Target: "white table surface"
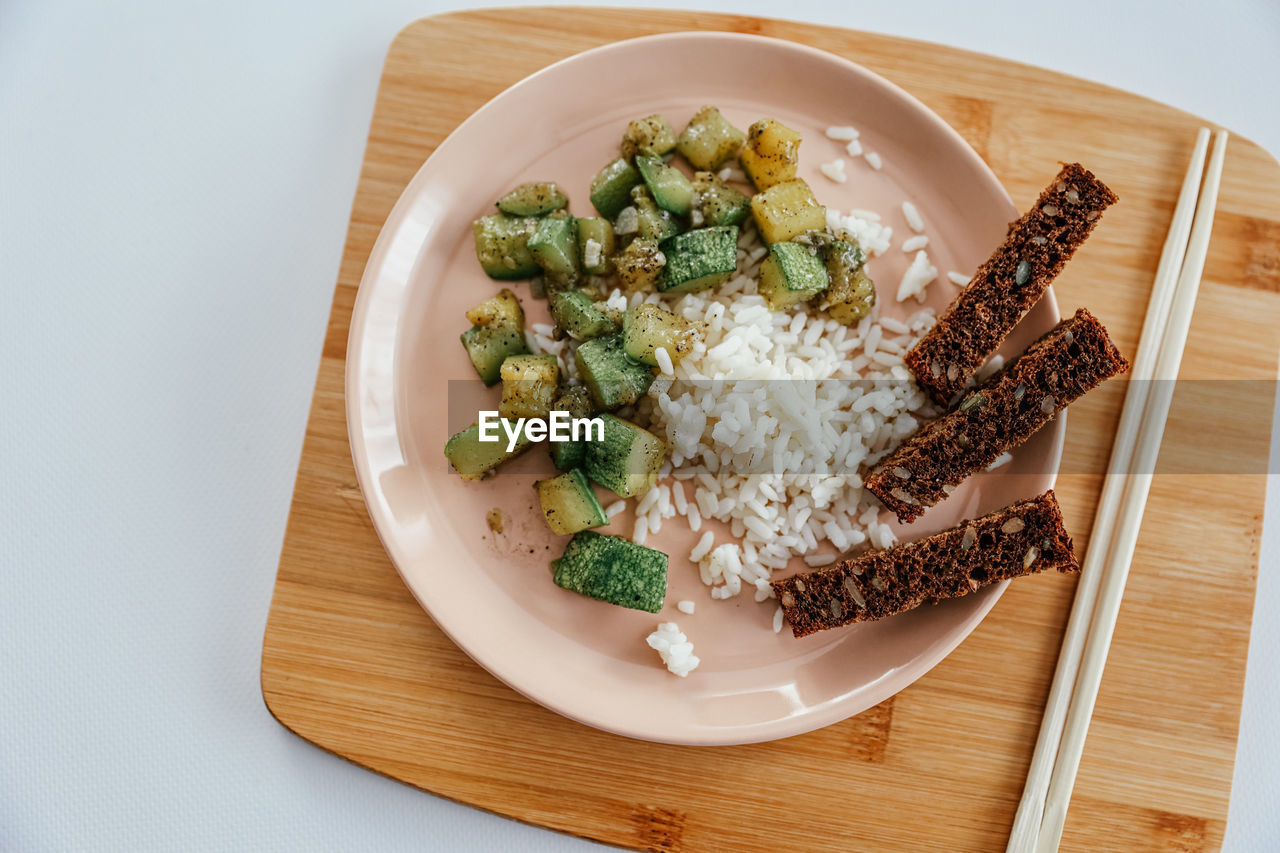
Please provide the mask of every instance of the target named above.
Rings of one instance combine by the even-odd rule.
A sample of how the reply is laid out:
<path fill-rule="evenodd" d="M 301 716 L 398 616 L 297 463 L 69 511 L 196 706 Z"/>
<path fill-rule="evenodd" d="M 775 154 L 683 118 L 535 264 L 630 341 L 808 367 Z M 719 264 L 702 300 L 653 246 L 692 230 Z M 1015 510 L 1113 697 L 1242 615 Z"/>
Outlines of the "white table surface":
<path fill-rule="evenodd" d="M 511 822 L 426 795 L 353 766 L 295 738 L 268 716 L 258 689 L 261 642 L 332 291 L 384 52 L 401 25 L 450 6 L 428 0 L 84 3 L 8 0 L 0 5 L 0 321 L 0 555 L 0 850 L 583 850 L 596 845 Z M 707 7 L 793 17 L 952 44 L 1047 66 L 1145 94 L 1203 115 L 1280 153 L 1280 2 L 1253 0 L 1208 4 L 1076 2 L 1070 8 L 1033 2 L 767 3 L 702 1 Z M 1227 850 L 1280 850 L 1280 741 L 1269 722 L 1280 718 L 1280 628 L 1266 616 L 1255 619 Z M 1280 489 L 1272 478 L 1256 612 L 1280 612 Z"/>

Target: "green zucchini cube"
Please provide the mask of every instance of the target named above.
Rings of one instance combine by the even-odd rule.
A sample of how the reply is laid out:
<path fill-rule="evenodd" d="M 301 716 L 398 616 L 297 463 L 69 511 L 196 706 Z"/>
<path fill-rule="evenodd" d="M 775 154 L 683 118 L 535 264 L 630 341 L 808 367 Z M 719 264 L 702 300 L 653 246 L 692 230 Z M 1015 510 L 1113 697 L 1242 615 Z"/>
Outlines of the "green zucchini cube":
<path fill-rule="evenodd" d="M 644 118 L 631 121 L 624 134 L 620 147 L 622 157 L 627 160 L 631 160 L 641 151 L 647 149 L 658 155 L 665 155 L 676 147 L 676 137 L 673 129 L 667 119 L 659 113 Z"/>
<path fill-rule="evenodd" d="M 692 118 L 677 140 L 676 149 L 696 170 L 715 170 L 736 156 L 746 139 L 746 134 L 729 123 L 715 106 L 705 106 Z"/>
<path fill-rule="evenodd" d="M 625 313 L 623 323 L 624 350 L 629 357 L 641 363 L 657 367 L 656 349 L 663 348 L 674 364 L 693 350 L 693 345 L 699 336 L 699 329 L 694 323 L 670 311 L 655 305 L 641 304 Z"/>
<path fill-rule="evenodd" d="M 577 224 L 575 219 L 567 214 L 556 214 L 540 219 L 532 235 L 528 238 L 527 248 L 537 265 L 548 274 L 571 280 L 579 274 L 579 254 Z"/>
<path fill-rule="evenodd" d="M 606 219 L 595 217 L 577 219 L 581 267 L 584 272 L 593 275 L 607 275 L 613 271 L 612 258 L 614 254 L 616 242 L 614 225 Z"/>
<path fill-rule="evenodd" d="M 576 468 L 549 479 L 537 481 L 535 485 L 538 494 L 540 505 L 549 528 L 557 535 L 567 535 L 591 528 L 607 525 L 608 518 L 599 502 L 589 481 L 581 469 Z"/>
<path fill-rule="evenodd" d="M 658 285 L 667 259 L 654 241 L 644 238 L 636 238 L 629 243 L 616 260 L 618 278 L 628 293 L 653 289 Z"/>
<path fill-rule="evenodd" d="M 874 282 L 866 275 L 864 263 L 865 258 L 861 248 L 854 243 L 844 240 L 836 240 L 824 250 L 826 267 L 830 283 L 828 288 L 822 295 L 818 306 L 838 322 L 847 325 L 855 324 L 871 312 L 876 303 L 876 292 Z"/>
<path fill-rule="evenodd" d="M 649 195 L 646 187 L 637 187 L 632 193 L 632 205 L 636 211 L 636 220 L 637 226 L 635 232 L 637 239 L 644 239 L 657 243 L 680 232 L 680 224 L 671 212 L 659 206 Z"/>
<path fill-rule="evenodd" d="M 826 226 L 826 208 L 818 203 L 810 187 L 801 179 L 794 179 L 773 185 L 755 194 L 751 200 L 752 213 L 762 239 L 768 244 L 789 241 L 807 232 L 824 230 Z"/>
<path fill-rule="evenodd" d="M 474 220 L 473 231 L 475 251 L 482 269 L 492 278 L 499 280 L 514 280 L 530 278 L 540 270 L 530 253 L 527 244 L 539 221 L 535 218 L 511 216 L 499 213 Z"/>
<path fill-rule="evenodd" d="M 573 339 L 580 341 L 602 336 L 615 334 L 619 331 L 617 323 L 602 311 L 593 300 L 584 294 L 577 291 L 567 291 L 553 294 L 550 299 L 550 313 L 555 324 Z"/>
<path fill-rule="evenodd" d="M 497 207 L 501 212 L 522 217 L 541 216 L 568 206 L 568 198 L 555 182 L 529 182 L 521 185 L 498 200 Z"/>
<path fill-rule="evenodd" d="M 576 366 L 596 405 L 603 410 L 610 410 L 635 403 L 648 389 L 653 380 L 653 368 L 630 359 L 625 353 L 622 335 L 595 338 L 585 341 L 579 346 L 575 355 Z"/>
<path fill-rule="evenodd" d="M 815 251 L 801 244 L 789 242 L 771 244 L 769 254 L 760 269 L 759 292 L 773 310 L 782 310 L 809 299 L 827 289 L 829 281 L 825 264 Z"/>
<path fill-rule="evenodd" d="M 503 384 L 501 401 L 498 410 L 501 417 L 513 419 L 520 418 L 547 418 L 558 392 L 559 374 L 559 364 L 556 356 L 547 354 L 522 354 L 508 357 L 501 365 L 500 376 Z"/>
<path fill-rule="evenodd" d="M 603 435 L 600 440 L 586 442 L 586 453 L 583 465 L 588 477 L 623 498 L 635 497 L 643 494 L 655 485 L 659 471 L 666 456 L 666 445 L 661 439 L 638 425 L 609 414 L 602 414 Z"/>
<path fill-rule="evenodd" d="M 576 534 L 568 544 L 562 556 L 552 562 L 555 584 L 564 589 L 619 606 L 651 613 L 658 613 L 662 608 L 667 586 L 668 556 L 663 553 L 620 538 L 585 530 Z"/>
<path fill-rule="evenodd" d="M 552 407 L 553 411 L 564 411 L 572 418 L 586 418 L 595 413 L 595 407 L 589 392 L 585 386 L 578 385 L 567 388 L 557 399 Z M 567 441 L 552 441 L 547 443 L 553 463 L 557 469 L 566 470 L 581 466 L 585 457 L 585 442 L 580 439 Z"/>
<path fill-rule="evenodd" d="M 510 438 L 503 425 L 491 423 L 487 434 L 491 437 L 496 436 L 496 440 L 481 440 L 480 424 L 476 423 L 450 437 L 445 444 L 444 453 L 453 468 L 464 480 L 482 480 L 501 464 L 520 455 L 535 443 L 528 437 L 526 429 L 521 429 L 514 448 L 509 450 Z M 515 423 L 508 423 L 511 428 L 515 428 Z"/>
<path fill-rule="evenodd" d="M 658 289 L 665 293 L 694 293 L 725 283 L 737 270 L 737 250 L 738 228 L 734 226 L 718 226 L 693 230 L 670 238 L 659 245 L 666 261 L 662 277 L 658 283 Z"/>
<path fill-rule="evenodd" d="M 692 208 L 694 192 L 693 186 L 687 177 L 677 169 L 664 163 L 660 157 L 649 151 L 643 151 L 635 156 L 635 163 L 653 199 L 658 206 L 679 216 L 687 216 Z"/>
<path fill-rule="evenodd" d="M 461 334 L 460 339 L 481 379 L 490 387 L 499 380 L 501 366 L 508 357 L 529 352 L 523 328 L 524 319 L 523 312 L 518 299 L 511 290 L 505 288 L 496 295 L 469 310 L 465 316 L 475 325 Z"/>
<path fill-rule="evenodd" d="M 602 217 L 612 220 L 631 202 L 630 193 L 633 187 L 641 183 L 641 176 L 634 166 L 626 159 L 620 158 L 607 165 L 592 178 L 589 190 L 589 200 Z"/>
<path fill-rule="evenodd" d="M 694 196 L 691 220 L 695 227 L 702 227 L 728 225 L 739 225 L 747 219 L 751 212 L 751 202 L 750 197 L 722 181 L 713 172 L 696 172 L 693 180 Z"/>

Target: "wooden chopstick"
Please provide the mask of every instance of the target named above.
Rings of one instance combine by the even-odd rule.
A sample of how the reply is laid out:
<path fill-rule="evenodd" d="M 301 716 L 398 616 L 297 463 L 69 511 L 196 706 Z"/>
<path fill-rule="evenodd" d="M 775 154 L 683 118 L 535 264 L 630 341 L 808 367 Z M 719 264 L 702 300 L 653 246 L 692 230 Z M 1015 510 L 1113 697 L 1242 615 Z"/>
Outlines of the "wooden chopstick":
<path fill-rule="evenodd" d="M 1116 518 L 1125 489 L 1141 422 L 1157 367 L 1156 362 L 1165 341 L 1175 289 L 1180 281 L 1209 138 L 1209 130 L 1200 130 L 1163 249 L 1143 327 L 1143 333 L 1135 361 L 1102 495 L 1096 513 L 1091 543 L 1082 572 L 1031 765 L 1007 849 L 1011 853 L 1024 853 L 1035 849 L 1062 734 L 1077 677 Z"/>
<path fill-rule="evenodd" d="M 1026 853 L 1034 849 L 1040 829 L 1048 787 L 1095 602 L 1102 569 L 1131 460 L 1157 354 L 1164 336 L 1175 286 L 1180 273 L 1197 200 L 1210 135 L 1208 129 L 1200 129 L 1163 249 L 1149 302 L 1104 485 L 1095 515 L 1090 545 L 1076 589 L 1074 601 L 1028 775 L 1006 853 Z"/>
<path fill-rule="evenodd" d="M 1111 541 L 1100 596 L 1095 611 L 1047 795 L 1044 814 L 1036 847 L 1037 853 L 1050 853 L 1057 850 L 1129 571 L 1164 432 L 1210 240 L 1227 142 L 1227 132 L 1219 129 L 1199 199 L 1190 238 L 1158 356 L 1152 384 L 1137 441 L 1135 461 L 1125 488 L 1118 532 Z"/>

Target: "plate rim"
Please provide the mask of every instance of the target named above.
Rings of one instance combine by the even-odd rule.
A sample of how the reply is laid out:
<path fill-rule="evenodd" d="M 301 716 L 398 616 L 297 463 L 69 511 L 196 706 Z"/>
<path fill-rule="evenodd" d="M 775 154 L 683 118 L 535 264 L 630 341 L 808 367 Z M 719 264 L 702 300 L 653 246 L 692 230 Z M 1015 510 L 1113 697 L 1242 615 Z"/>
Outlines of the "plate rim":
<path fill-rule="evenodd" d="M 628 729 L 577 711 L 550 695 L 507 675 L 497 663 L 478 655 L 462 641 L 413 584 L 401 566 L 408 558 L 384 531 L 395 526 L 386 518 L 390 512 L 372 475 L 361 423 L 362 342 L 367 332 L 374 280 L 385 265 L 389 249 L 422 187 L 431 177 L 432 159 L 453 142 L 495 102 L 505 99 L 564 65 L 598 54 L 605 54 L 639 44 L 674 41 L 707 40 L 769 45 L 838 65 L 891 92 L 919 113 L 938 132 L 950 138 L 974 168 L 986 173 L 1013 210 L 1017 208 L 996 174 L 960 133 L 910 92 L 872 69 L 830 51 L 785 38 L 718 30 L 683 30 L 612 41 L 565 57 L 530 73 L 485 101 L 444 137 L 405 185 L 381 226 L 363 270 L 350 317 L 344 363 L 344 412 L 354 471 L 372 525 L 390 561 L 414 599 L 433 622 L 466 656 L 503 684 L 532 701 L 576 722 L 618 735 L 652 742 L 694 746 L 732 745 L 770 741 L 814 731 L 856 715 L 888 699 L 915 683 L 950 655 L 978 627 L 1004 593 L 1008 580 L 992 586 L 978 608 L 929 653 L 918 655 L 902 668 L 910 673 L 905 682 L 892 687 L 877 683 L 859 694 L 861 707 L 846 709 L 849 700 L 829 702 L 799 714 L 743 724 L 678 733 Z M 1049 425 L 1052 432 L 1046 487 L 1055 486 L 1064 449 L 1067 414 L 1065 410 Z M 1062 318 L 1052 285 L 1041 299 L 1049 305 L 1052 323 Z"/>

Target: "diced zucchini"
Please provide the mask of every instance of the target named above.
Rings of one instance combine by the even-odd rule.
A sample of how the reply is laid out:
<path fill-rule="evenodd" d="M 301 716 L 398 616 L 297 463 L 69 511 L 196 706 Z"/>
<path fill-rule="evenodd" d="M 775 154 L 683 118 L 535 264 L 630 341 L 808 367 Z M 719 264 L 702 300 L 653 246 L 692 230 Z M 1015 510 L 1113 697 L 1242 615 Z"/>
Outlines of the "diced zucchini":
<path fill-rule="evenodd" d="M 802 178 L 775 185 L 764 191 L 756 194 L 751 200 L 752 212 L 762 238 L 768 243 L 787 241 L 808 231 L 826 229 L 826 209 L 817 202 L 809 186 Z"/>
<path fill-rule="evenodd" d="M 609 410 L 635 403 L 648 389 L 653 379 L 652 369 L 629 358 L 625 353 L 621 334 L 588 340 L 582 343 L 576 351 L 575 358 L 578 370 L 595 403 L 600 409 Z"/>
<path fill-rule="evenodd" d="M 498 411 L 502 418 L 546 418 L 557 395 L 559 379 L 559 365 L 556 356 L 547 354 L 523 354 L 509 357 L 501 364 L 500 375 L 503 383 L 502 396 Z"/>
<path fill-rule="evenodd" d="M 503 327 L 481 328 L 474 327 L 462 333 L 460 338 L 478 374 L 487 386 L 491 386 L 499 380 L 501 365 L 508 357 L 528 352 L 523 329 L 501 326 Z"/>
<path fill-rule="evenodd" d="M 504 213 L 523 217 L 544 215 L 568 206 L 568 198 L 555 182 L 529 182 L 521 185 L 503 196 L 497 203 L 498 209 Z"/>
<path fill-rule="evenodd" d="M 829 283 L 825 265 L 814 249 L 792 242 L 780 242 L 772 245 L 768 256 L 760 268 L 759 292 L 774 310 L 782 310 L 809 299 L 826 289 Z"/>
<path fill-rule="evenodd" d="M 613 225 L 607 219 L 592 217 L 578 219 L 578 237 L 581 266 L 584 272 L 593 275 L 607 275 L 613 271 L 612 260 L 615 249 L 615 233 Z"/>
<path fill-rule="evenodd" d="M 589 392 L 585 386 L 577 385 L 566 389 L 557 399 L 552 407 L 552 411 L 563 411 L 569 414 L 571 418 L 586 418 L 595 413 L 596 409 Z M 580 466 L 583 462 L 585 454 L 585 441 L 577 440 L 548 442 L 551 457 L 554 465 L 559 469 L 564 470 Z"/>
<path fill-rule="evenodd" d="M 576 219 L 568 214 L 556 214 L 540 219 L 527 244 L 528 250 L 539 267 L 549 274 L 571 279 L 579 274 L 579 254 Z"/>
<path fill-rule="evenodd" d="M 666 293 L 697 292 L 721 284 L 729 279 L 737 269 L 737 246 L 738 228 L 734 225 L 694 230 L 672 237 L 661 244 L 660 248 L 666 260 L 665 269 L 658 285 L 660 291 Z"/>
<path fill-rule="evenodd" d="M 828 248 L 839 240 L 829 229 L 825 228 L 807 230 L 792 238 L 791 241 L 816 249 L 825 259 Z"/>
<path fill-rule="evenodd" d="M 699 338 L 700 329 L 694 323 L 659 306 L 647 304 L 642 304 L 625 312 L 623 326 L 624 350 L 635 361 L 657 367 L 658 363 L 655 353 L 658 348 L 663 348 L 674 363 L 678 362 L 693 349 L 693 344 Z"/>
<path fill-rule="evenodd" d="M 620 146 L 622 157 L 626 160 L 632 160 L 640 151 L 647 149 L 658 155 L 665 155 L 676 147 L 676 139 L 674 131 L 666 118 L 659 113 L 630 122 L 625 132 Z"/>
<path fill-rule="evenodd" d="M 579 466 L 583 463 L 585 456 L 585 442 L 579 441 L 565 441 L 549 442 L 550 455 L 553 463 L 557 469 L 562 470 L 571 469 Z"/>
<path fill-rule="evenodd" d="M 465 315 L 468 321 L 474 325 L 483 327 L 502 326 L 509 326 L 522 329 L 524 324 L 524 314 L 518 298 L 509 288 L 503 288 L 499 293 L 468 310 Z"/>
<path fill-rule="evenodd" d="M 655 288 L 660 280 L 666 261 L 665 255 L 654 241 L 643 238 L 635 238 L 615 259 L 618 277 L 625 290 L 633 292 Z"/>
<path fill-rule="evenodd" d="M 621 210 L 630 204 L 630 190 L 642 181 L 640 174 L 628 160 L 620 158 L 607 165 L 592 178 L 589 190 L 589 199 L 601 216 L 611 219 L 616 218 Z"/>
<path fill-rule="evenodd" d="M 552 295 L 550 302 L 551 315 L 556 325 L 572 338 L 580 341 L 617 333 L 619 326 L 609 317 L 587 296 L 577 291 L 568 291 Z"/>
<path fill-rule="evenodd" d="M 649 151 L 642 151 L 635 156 L 635 163 L 653 199 L 659 207 L 678 215 L 685 216 L 689 214 L 692 207 L 694 191 L 689 179 L 675 167 L 665 164 L 659 156 Z"/>
<path fill-rule="evenodd" d="M 497 436 L 496 440 L 480 441 L 480 425 L 476 423 L 447 439 L 444 452 L 451 465 L 464 480 L 481 480 L 502 463 L 519 455 L 532 446 L 533 442 L 528 436 L 526 429 L 521 429 L 514 449 L 508 453 L 509 437 L 503 424 L 491 425 L 489 432 L 490 437 Z M 515 423 L 508 423 L 511 429 L 515 429 Z"/>
<path fill-rule="evenodd" d="M 703 171 L 695 173 L 693 181 L 694 193 L 693 208 L 691 213 L 692 223 L 696 227 L 730 225 L 740 225 L 750 215 L 751 209 L 750 197 L 723 182 L 712 172 Z"/>
<path fill-rule="evenodd" d="M 603 414 L 604 429 L 602 440 L 587 442 L 584 470 L 591 479 L 623 498 L 636 497 L 646 492 L 656 483 L 658 474 L 666 455 L 666 445 L 661 439 L 638 425 L 609 414 Z"/>
<path fill-rule="evenodd" d="M 765 118 L 754 123 L 748 130 L 746 143 L 739 156 L 742 167 L 758 189 L 764 190 L 777 184 L 795 179 L 801 135 L 774 119 Z"/>
<path fill-rule="evenodd" d="M 606 525 L 608 520 L 587 478 L 580 468 L 575 468 L 558 476 L 535 483 L 541 507 L 549 527 L 557 535 L 567 535 L 591 528 Z"/>
<path fill-rule="evenodd" d="M 632 193 L 632 201 L 637 214 L 636 236 L 657 243 L 680 232 L 680 226 L 674 215 L 669 211 L 660 207 L 649 195 L 645 187 L 636 187 Z"/>
<path fill-rule="evenodd" d="M 747 136 L 727 121 L 715 106 L 704 106 L 690 121 L 677 140 L 676 149 L 694 168 L 702 170 L 716 170 L 737 155 Z"/>
<path fill-rule="evenodd" d="M 529 352 L 523 328 L 524 316 L 518 299 L 511 290 L 505 288 L 496 295 L 469 310 L 466 316 L 475 325 L 462 333 L 460 338 L 478 374 L 485 384 L 491 386 L 499 380 L 501 366 L 508 357 Z"/>
<path fill-rule="evenodd" d="M 476 255 L 484 271 L 492 278 L 499 280 L 512 280 L 529 278 L 540 271 L 526 245 L 539 220 L 534 218 L 510 216 L 502 212 L 476 220 L 473 224 L 473 232 Z"/>
<path fill-rule="evenodd" d="M 847 325 L 855 324 L 872 311 L 876 301 L 876 290 L 873 282 L 866 274 L 864 266 L 864 254 L 859 246 L 846 240 L 837 240 L 824 249 L 830 286 L 821 296 L 817 304 L 838 322 Z"/>
<path fill-rule="evenodd" d="M 668 557 L 665 553 L 616 537 L 585 530 L 576 534 L 568 544 L 562 556 L 552 562 L 555 584 L 561 588 L 616 605 L 657 614 L 662 608 L 667 586 Z"/>

